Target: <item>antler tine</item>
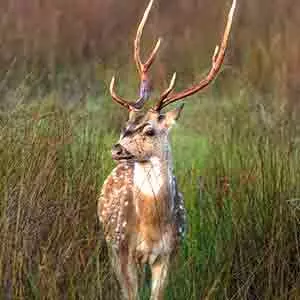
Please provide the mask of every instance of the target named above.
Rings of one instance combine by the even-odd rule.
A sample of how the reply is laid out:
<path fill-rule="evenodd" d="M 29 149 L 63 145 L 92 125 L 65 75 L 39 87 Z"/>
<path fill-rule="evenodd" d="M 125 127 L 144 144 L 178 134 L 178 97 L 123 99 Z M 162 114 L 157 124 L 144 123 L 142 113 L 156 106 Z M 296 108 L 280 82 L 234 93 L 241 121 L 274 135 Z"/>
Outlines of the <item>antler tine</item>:
<path fill-rule="evenodd" d="M 131 111 L 139 109 L 139 108 L 134 105 L 142 100 L 141 99 L 140 97 L 135 103 L 130 103 L 128 102 L 123 98 L 119 96 L 115 93 L 114 86 L 115 82 L 115 78 L 113 75 L 110 85 L 110 92 L 111 96 L 113 99 L 114 100 L 121 105 Z"/>
<path fill-rule="evenodd" d="M 169 85 L 167 89 L 162 93 L 161 97 L 161 101 L 162 101 L 167 98 L 169 94 L 173 91 L 175 85 L 176 79 L 176 72 L 174 72 Z"/>
<path fill-rule="evenodd" d="M 231 29 L 233 18 L 234 13 L 236 6 L 236 0 L 233 0 L 231 8 L 229 13 L 227 22 L 220 48 L 217 44 L 214 53 L 212 57 L 212 64 L 211 68 L 206 77 L 197 84 L 180 92 L 169 95 L 162 101 L 160 100 L 158 104 L 154 108 L 154 110 L 158 111 L 170 104 L 194 94 L 201 90 L 210 84 L 214 80 L 218 73 L 221 67 L 224 60 L 225 54 L 227 47 L 229 36 Z"/>
<path fill-rule="evenodd" d="M 161 105 L 162 106 L 164 101 L 169 95 L 173 90 L 175 85 L 176 79 L 176 72 L 174 72 L 169 85 L 167 89 L 161 94 L 159 102 L 156 105 L 153 110 L 158 111 L 161 109 Z"/>
<path fill-rule="evenodd" d="M 156 43 L 156 44 L 151 53 L 149 56 L 148 60 L 146 62 L 143 66 L 144 68 L 144 72 L 146 72 L 150 67 L 155 59 L 157 53 L 161 44 L 162 39 L 160 38 L 159 38 Z"/>
<path fill-rule="evenodd" d="M 161 43 L 161 39 L 158 40 L 155 46 L 146 62 L 147 63 L 142 63 L 140 56 L 140 42 L 143 31 L 144 26 L 147 20 L 154 1 L 155 0 L 150 0 L 150 1 L 145 11 L 137 30 L 136 37 L 134 41 L 134 57 L 140 76 L 141 80 L 140 89 L 140 95 L 138 99 L 133 103 L 129 102 L 123 98 L 117 95 L 114 90 L 115 77 L 112 78 L 110 85 L 110 92 L 113 99 L 118 103 L 129 110 L 139 110 L 143 107 L 149 96 L 150 86 L 147 72 L 153 62 L 155 58 Z"/>
<path fill-rule="evenodd" d="M 143 80 L 145 75 L 146 77 L 146 73 L 153 62 L 157 53 L 161 43 L 161 39 L 159 38 L 157 42 L 148 59 L 145 64 L 143 63 L 142 62 L 140 55 L 140 44 L 141 38 L 145 24 L 148 18 L 150 12 L 153 5 L 154 0 L 150 0 L 150 1 L 145 11 L 141 21 L 138 27 L 135 40 L 134 41 L 134 57 L 137 67 L 138 70 Z"/>

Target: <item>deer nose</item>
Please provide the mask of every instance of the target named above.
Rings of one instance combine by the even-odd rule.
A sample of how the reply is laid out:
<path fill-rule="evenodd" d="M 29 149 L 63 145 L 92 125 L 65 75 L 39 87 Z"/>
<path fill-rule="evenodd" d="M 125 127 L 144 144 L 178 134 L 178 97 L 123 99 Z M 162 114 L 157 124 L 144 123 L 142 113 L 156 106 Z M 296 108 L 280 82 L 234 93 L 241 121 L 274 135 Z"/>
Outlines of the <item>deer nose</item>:
<path fill-rule="evenodd" d="M 111 151 L 113 156 L 117 156 L 121 155 L 123 151 L 123 147 L 118 143 L 119 144 L 116 144 L 113 146 Z"/>
<path fill-rule="evenodd" d="M 111 154 L 112 152 L 112 158 L 115 160 L 121 160 L 132 159 L 133 157 L 133 155 L 124 147 L 120 144 L 118 143 L 112 147 Z"/>

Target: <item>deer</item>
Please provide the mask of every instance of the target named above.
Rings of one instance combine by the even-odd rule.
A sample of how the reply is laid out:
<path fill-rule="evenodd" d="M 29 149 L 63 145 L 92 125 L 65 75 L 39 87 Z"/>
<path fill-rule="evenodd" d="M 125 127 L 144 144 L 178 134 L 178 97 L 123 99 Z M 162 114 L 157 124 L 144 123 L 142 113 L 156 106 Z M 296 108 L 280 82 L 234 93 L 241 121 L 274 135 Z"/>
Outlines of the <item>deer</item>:
<path fill-rule="evenodd" d="M 118 95 L 115 90 L 115 77 L 113 76 L 109 88 L 112 99 L 117 103 L 128 110 L 129 116 L 117 142 L 112 148 L 111 154 L 117 165 L 104 182 L 98 202 L 98 215 L 109 250 L 111 263 L 122 292 L 123 298 L 127 300 L 138 300 L 139 269 L 147 264 L 151 271 L 151 300 L 162 300 L 171 264 L 187 231 L 186 211 L 183 196 L 179 191 L 176 178 L 174 174 L 170 142 L 169 141 L 170 131 L 173 125 L 179 118 L 183 108 L 183 104 L 167 112 L 162 112 L 167 106 L 194 94 L 200 91 L 213 82 L 220 70 L 223 63 L 231 29 L 237 0 L 233 0 L 228 16 L 227 21 L 220 46 L 216 46 L 212 59 L 211 67 L 204 79 L 188 88 L 178 92 L 174 91 L 176 73 L 174 73 L 167 88 L 163 91 L 154 105 L 148 110 L 143 109 L 150 96 L 149 70 L 157 55 L 161 42 L 159 38 L 145 63 L 141 60 L 140 45 L 142 33 L 154 1 L 150 0 L 139 23 L 134 43 L 134 58 L 140 79 L 140 91 L 138 99 L 134 101 L 129 101 Z"/>

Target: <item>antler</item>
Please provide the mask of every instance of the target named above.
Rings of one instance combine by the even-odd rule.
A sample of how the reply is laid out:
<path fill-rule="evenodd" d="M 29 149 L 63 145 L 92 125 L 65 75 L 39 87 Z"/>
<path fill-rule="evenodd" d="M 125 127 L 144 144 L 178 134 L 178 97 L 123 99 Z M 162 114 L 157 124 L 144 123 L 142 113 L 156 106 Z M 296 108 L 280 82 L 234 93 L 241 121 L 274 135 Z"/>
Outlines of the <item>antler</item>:
<path fill-rule="evenodd" d="M 173 75 L 169 88 L 162 94 L 158 103 L 152 108 L 156 111 L 159 111 L 168 105 L 198 92 L 210 84 L 214 80 L 218 73 L 221 67 L 224 60 L 225 54 L 226 51 L 234 13 L 236 5 L 236 0 L 233 0 L 231 8 L 229 13 L 227 22 L 220 48 L 217 44 L 214 53 L 212 57 L 212 65 L 210 70 L 205 78 L 201 80 L 198 84 L 194 85 L 187 89 L 177 93 L 171 93 L 173 89 L 175 81 L 175 76 Z"/>
<path fill-rule="evenodd" d="M 150 83 L 148 75 L 148 71 L 153 62 L 155 58 L 161 43 L 161 39 L 159 39 L 145 63 L 142 62 L 140 55 L 140 45 L 141 37 L 143 32 L 144 26 L 147 20 L 154 1 L 155 0 L 150 0 L 150 1 L 145 11 L 137 30 L 136 37 L 134 41 L 134 58 L 140 77 L 140 94 L 138 99 L 133 103 L 129 102 L 115 93 L 114 88 L 115 78 L 113 77 L 110 84 L 110 92 L 113 99 L 118 103 L 130 110 L 138 110 L 142 108 L 146 101 L 149 97 L 150 91 Z"/>

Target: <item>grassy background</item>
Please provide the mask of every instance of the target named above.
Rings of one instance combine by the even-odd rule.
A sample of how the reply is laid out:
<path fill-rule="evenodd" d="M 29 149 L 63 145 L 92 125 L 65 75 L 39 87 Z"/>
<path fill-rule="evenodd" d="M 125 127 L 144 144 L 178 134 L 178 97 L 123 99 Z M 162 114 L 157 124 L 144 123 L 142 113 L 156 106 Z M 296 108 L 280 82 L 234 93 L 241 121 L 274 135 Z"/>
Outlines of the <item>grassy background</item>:
<path fill-rule="evenodd" d="M 1 100 L 10 96 L 10 89 L 21 84 L 34 89 L 31 93 L 39 94 L 57 87 L 76 99 L 86 91 L 99 90 L 99 80 L 105 79 L 108 67 L 120 74 L 121 78 L 127 78 L 128 72 L 132 71 L 132 43 L 136 27 L 147 1 L 131 0 L 129 5 L 116 0 L 0 0 L 0 76 L 4 81 L 0 87 Z M 242 83 L 270 96 L 279 95 L 284 101 L 287 97 L 292 106 L 297 105 L 299 94 L 300 39 L 298 29 L 300 25 L 300 6 L 298 0 L 250 0 L 239 0 L 231 38 L 230 51 L 226 59 L 230 67 L 223 73 L 225 90 L 232 86 L 234 90 Z M 169 75 L 176 71 L 181 84 L 185 85 L 198 78 L 200 70 L 207 68 L 212 53 L 223 29 L 226 15 L 231 1 L 225 0 L 172 0 L 156 0 L 142 43 L 146 53 L 158 36 L 163 37 L 163 45 L 154 70 L 154 81 L 158 89 L 167 83 Z"/>
<path fill-rule="evenodd" d="M 108 95 L 107 84 L 113 73 L 117 72 L 119 93 L 135 99 L 137 92 L 137 76 L 132 63 L 132 42 L 137 20 L 146 4 L 136 0 L 130 1 L 130 5 L 114 0 L 0 0 L 0 278 L 0 299 L 119 299 L 119 290 L 109 265 L 106 247 L 96 215 L 96 204 L 101 185 L 113 166 L 109 151 L 127 114 L 114 105 Z M 299 211 L 300 207 L 299 124 L 299 84 L 300 42 L 298 30 L 300 23 L 300 6 L 297 0 L 249 1 L 240 0 L 225 65 L 214 87 L 188 101 L 179 124 L 173 130 L 172 142 L 176 175 L 185 198 L 189 221 L 189 232 L 172 270 L 165 299 L 300 299 Z M 177 89 L 199 79 L 206 68 L 224 22 L 224 8 L 228 9 L 229 3 L 224 0 L 197 0 L 175 1 L 159 0 L 156 4 L 145 34 L 143 44 L 147 50 L 158 35 L 163 37 L 164 45 L 152 72 L 156 95 L 167 83 L 171 72 L 178 71 Z M 150 287 L 146 284 L 141 291 L 142 299 L 147 299 Z"/>

